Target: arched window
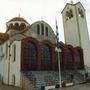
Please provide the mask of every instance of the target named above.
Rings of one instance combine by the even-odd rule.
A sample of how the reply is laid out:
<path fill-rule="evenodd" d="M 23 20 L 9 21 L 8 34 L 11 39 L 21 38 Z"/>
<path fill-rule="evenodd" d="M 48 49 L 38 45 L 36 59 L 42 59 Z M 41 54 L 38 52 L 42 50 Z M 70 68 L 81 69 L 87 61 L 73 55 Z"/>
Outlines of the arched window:
<path fill-rule="evenodd" d="M 42 70 L 50 70 L 51 68 L 50 69 L 51 61 L 51 56 L 50 49 L 48 45 L 44 45 L 41 49 L 41 60 Z"/>
<path fill-rule="evenodd" d="M 17 29 L 19 29 L 19 24 L 17 23 L 15 23 L 15 29 L 19 30 Z"/>
<path fill-rule="evenodd" d="M 84 64 L 83 57 L 83 53 L 81 49 L 77 49 L 76 58 L 77 65 L 78 67 L 76 68 L 80 69 L 84 69 Z"/>
<path fill-rule="evenodd" d="M 37 34 L 40 35 L 40 27 L 38 23 L 37 26 Z"/>
<path fill-rule="evenodd" d="M 67 64 L 72 64 L 73 61 L 72 52 L 70 49 L 67 49 L 66 56 L 66 60 Z"/>
<path fill-rule="evenodd" d="M 41 24 L 41 30 L 43 36 L 44 34 L 44 24 Z"/>
<path fill-rule="evenodd" d="M 26 28 L 26 25 L 23 23 L 21 23 L 20 28 L 20 30 L 22 30 Z"/>
<path fill-rule="evenodd" d="M 17 60 L 16 59 L 16 45 L 14 43 L 13 48 L 13 53 L 12 58 L 13 56 L 13 61 Z"/>
<path fill-rule="evenodd" d="M 16 79 L 14 74 L 13 76 L 12 74 L 12 85 L 15 85 L 15 79 Z"/>
<path fill-rule="evenodd" d="M 4 47 L 0 46 L 0 60 L 2 60 L 4 56 L 4 53 L 3 48 Z"/>
<path fill-rule="evenodd" d="M 82 9 L 78 8 L 78 12 L 80 17 L 84 18 L 84 13 Z"/>
<path fill-rule="evenodd" d="M 76 62 L 79 63 L 81 62 L 81 54 L 79 50 L 77 50 L 76 57 Z"/>
<path fill-rule="evenodd" d="M 73 12 L 71 8 L 70 10 L 66 11 L 66 20 L 68 20 L 72 18 L 73 16 Z"/>
<path fill-rule="evenodd" d="M 9 26 L 9 29 L 13 29 L 13 25 L 12 22 Z"/>
<path fill-rule="evenodd" d="M 27 70 L 36 70 L 36 58 L 37 60 L 36 55 L 36 48 L 35 44 L 34 44 L 30 42 L 26 44 L 25 43 L 24 50 L 24 69 Z"/>
<path fill-rule="evenodd" d="M 44 28 L 46 29 L 46 36 L 48 36 L 48 27 Z"/>
<path fill-rule="evenodd" d="M 6 58 L 7 60 L 8 52 L 8 44 L 6 44 Z"/>

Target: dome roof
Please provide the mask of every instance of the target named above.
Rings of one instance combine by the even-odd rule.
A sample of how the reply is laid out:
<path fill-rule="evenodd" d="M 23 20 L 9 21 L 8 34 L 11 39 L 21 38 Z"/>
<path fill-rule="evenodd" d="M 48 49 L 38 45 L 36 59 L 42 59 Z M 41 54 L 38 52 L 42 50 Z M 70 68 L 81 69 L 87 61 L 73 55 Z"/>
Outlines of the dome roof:
<path fill-rule="evenodd" d="M 14 21 L 22 21 L 28 23 L 24 18 L 20 17 L 16 17 L 12 18 L 9 22 Z"/>

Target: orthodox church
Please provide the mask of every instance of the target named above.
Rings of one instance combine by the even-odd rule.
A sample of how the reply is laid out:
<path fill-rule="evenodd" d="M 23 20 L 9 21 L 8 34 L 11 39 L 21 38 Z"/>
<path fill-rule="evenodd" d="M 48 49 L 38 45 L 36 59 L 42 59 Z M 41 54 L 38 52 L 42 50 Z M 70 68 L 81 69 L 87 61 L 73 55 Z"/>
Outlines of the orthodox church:
<path fill-rule="evenodd" d="M 32 24 L 29 24 L 24 18 L 20 17 L 15 17 L 6 23 L 6 32 L 4 33 L 0 33 L 0 82 L 6 84 L 11 85 L 18 86 L 27 90 L 43 90 L 40 88 L 47 86 L 55 85 L 59 84 L 58 61 L 57 51 L 55 50 L 57 46 L 56 41 L 56 36 L 54 32 L 54 31 L 49 24 L 42 20 L 41 21 L 37 21 Z M 84 62 L 86 62 L 86 65 L 89 60 L 89 46 L 88 42 L 89 42 L 87 26 L 85 13 L 85 9 L 84 8 L 80 2 L 79 2 L 75 4 L 71 3 L 67 3 L 65 7 L 62 12 L 64 29 L 65 39 L 65 44 L 62 42 L 58 42 L 58 46 L 61 50 L 61 52 L 59 52 L 60 63 L 59 63 L 61 67 L 61 78 L 62 83 L 65 82 L 72 82 L 72 76 L 73 76 L 75 80 L 73 80 L 77 83 L 84 80 L 84 76 L 85 66 Z"/>

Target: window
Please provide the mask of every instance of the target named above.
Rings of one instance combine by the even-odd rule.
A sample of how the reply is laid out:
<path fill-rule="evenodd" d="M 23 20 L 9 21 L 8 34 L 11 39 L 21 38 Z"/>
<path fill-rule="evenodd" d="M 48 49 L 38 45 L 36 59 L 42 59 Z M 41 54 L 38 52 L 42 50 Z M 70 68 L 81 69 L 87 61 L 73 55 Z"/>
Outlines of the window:
<path fill-rule="evenodd" d="M 73 59 L 72 55 L 72 52 L 69 48 L 66 53 L 66 59 L 68 64 L 70 64 L 74 61 L 72 61 Z"/>
<path fill-rule="evenodd" d="M 81 54 L 79 50 L 77 50 L 76 58 L 76 62 L 80 63 L 81 59 Z"/>
<path fill-rule="evenodd" d="M 13 28 L 13 24 L 12 23 L 9 25 L 9 29 L 12 29 Z"/>
<path fill-rule="evenodd" d="M 46 36 L 48 36 L 48 27 L 44 28 L 46 29 Z"/>
<path fill-rule="evenodd" d="M 2 60 L 4 56 L 3 47 L 1 45 L 0 50 L 0 59 Z"/>
<path fill-rule="evenodd" d="M 36 70 L 36 48 L 35 44 L 34 44 L 30 42 L 26 44 L 24 48 L 24 69 L 27 70 Z"/>
<path fill-rule="evenodd" d="M 78 8 L 78 12 L 80 17 L 84 18 L 84 14 L 82 9 Z"/>
<path fill-rule="evenodd" d="M 16 45 L 14 43 L 13 48 L 13 61 L 17 60 L 16 59 Z"/>
<path fill-rule="evenodd" d="M 66 11 L 66 20 L 68 20 L 72 18 L 73 16 L 73 12 L 71 8 L 70 10 Z"/>
<path fill-rule="evenodd" d="M 21 23 L 20 26 L 20 30 L 22 30 L 26 28 L 26 25 L 23 23 Z"/>
<path fill-rule="evenodd" d="M 17 29 L 19 29 L 19 24 L 17 23 L 15 23 L 15 29 L 19 30 Z"/>
<path fill-rule="evenodd" d="M 14 74 L 13 76 L 12 74 L 12 85 L 15 85 L 15 79 L 16 79 Z"/>
<path fill-rule="evenodd" d="M 6 44 L 6 58 L 7 60 L 8 52 L 8 44 Z"/>
<path fill-rule="evenodd" d="M 39 36 L 40 32 L 40 27 L 38 23 L 37 25 L 37 33 Z"/>
<path fill-rule="evenodd" d="M 50 50 L 48 45 L 44 45 L 41 49 L 41 60 L 42 70 L 50 70 L 51 60 L 51 55 Z"/>
<path fill-rule="evenodd" d="M 42 35 L 44 35 L 44 24 L 41 24 L 41 27 Z"/>

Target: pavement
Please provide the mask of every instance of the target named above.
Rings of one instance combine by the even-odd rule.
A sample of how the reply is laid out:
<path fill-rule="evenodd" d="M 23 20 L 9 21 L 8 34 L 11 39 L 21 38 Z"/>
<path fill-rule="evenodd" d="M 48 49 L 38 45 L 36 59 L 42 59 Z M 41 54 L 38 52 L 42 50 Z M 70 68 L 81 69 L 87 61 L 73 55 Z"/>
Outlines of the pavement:
<path fill-rule="evenodd" d="M 90 90 L 90 83 L 85 83 L 87 84 L 82 84 L 74 86 L 64 88 L 58 89 L 54 89 L 57 90 Z M 0 85 L 0 90 L 23 90 L 17 87 L 5 85 Z"/>
<path fill-rule="evenodd" d="M 63 88 L 58 90 L 90 90 L 90 83 L 85 83 L 87 84 L 82 84 L 74 86 Z"/>
<path fill-rule="evenodd" d="M 0 90 L 23 90 L 19 88 L 18 87 L 5 85 L 0 85 Z"/>

